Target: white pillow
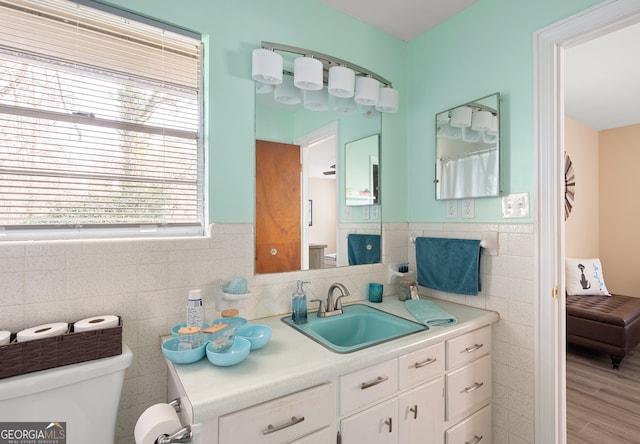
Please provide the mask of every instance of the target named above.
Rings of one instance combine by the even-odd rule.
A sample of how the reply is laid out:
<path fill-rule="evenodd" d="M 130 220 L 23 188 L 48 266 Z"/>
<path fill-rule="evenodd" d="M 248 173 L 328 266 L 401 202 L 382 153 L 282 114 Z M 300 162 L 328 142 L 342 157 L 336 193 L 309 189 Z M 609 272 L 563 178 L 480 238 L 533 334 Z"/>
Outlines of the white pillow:
<path fill-rule="evenodd" d="M 583 259 L 571 258 L 566 258 L 566 293 L 569 295 L 610 295 L 606 287 L 604 280 L 601 262 L 598 258 Z"/>

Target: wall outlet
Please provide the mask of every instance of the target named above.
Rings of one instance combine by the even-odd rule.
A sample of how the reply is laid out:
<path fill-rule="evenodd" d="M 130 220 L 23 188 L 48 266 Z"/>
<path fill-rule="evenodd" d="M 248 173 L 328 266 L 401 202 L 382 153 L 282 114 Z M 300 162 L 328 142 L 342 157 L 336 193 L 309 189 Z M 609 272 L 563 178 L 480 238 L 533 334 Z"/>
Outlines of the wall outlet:
<path fill-rule="evenodd" d="M 527 218 L 530 216 L 529 193 L 514 193 L 502 197 L 502 218 Z"/>
<path fill-rule="evenodd" d="M 370 207 L 366 206 L 365 206 L 361 209 L 363 209 L 362 214 L 362 218 L 365 219 L 369 219 L 370 217 Z"/>
<path fill-rule="evenodd" d="M 470 219 L 475 217 L 475 209 L 474 200 L 472 199 L 463 199 L 462 202 L 462 218 Z"/>
<path fill-rule="evenodd" d="M 458 208 L 457 201 L 455 200 L 448 200 L 446 203 L 446 217 L 449 218 L 457 218 L 458 216 Z"/>
<path fill-rule="evenodd" d="M 378 220 L 379 218 L 379 207 L 378 205 L 374 205 L 369 208 L 371 208 L 370 215 L 372 220 Z"/>
<path fill-rule="evenodd" d="M 352 218 L 352 210 L 350 206 L 345 206 L 343 210 L 343 218 L 346 220 L 351 220 Z"/>

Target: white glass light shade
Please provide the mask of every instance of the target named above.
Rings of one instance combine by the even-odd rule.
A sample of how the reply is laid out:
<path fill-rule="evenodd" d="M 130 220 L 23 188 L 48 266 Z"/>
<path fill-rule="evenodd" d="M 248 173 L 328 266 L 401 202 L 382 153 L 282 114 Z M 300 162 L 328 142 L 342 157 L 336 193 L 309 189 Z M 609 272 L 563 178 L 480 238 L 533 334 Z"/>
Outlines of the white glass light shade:
<path fill-rule="evenodd" d="M 450 125 L 453 127 L 470 127 L 471 125 L 472 109 L 469 107 L 463 106 L 453 109 L 451 112 L 451 116 Z"/>
<path fill-rule="evenodd" d="M 354 114 L 357 110 L 357 106 L 353 99 L 351 98 L 334 97 L 334 111 L 339 114 L 346 115 Z"/>
<path fill-rule="evenodd" d="M 362 115 L 366 118 L 375 118 L 379 116 L 380 112 L 376 110 L 374 106 L 372 105 L 363 105 L 362 108 Z"/>
<path fill-rule="evenodd" d="M 257 81 L 255 82 L 256 90 L 256 94 L 267 94 L 272 92 L 274 88 L 274 85 L 264 83 Z"/>
<path fill-rule="evenodd" d="M 369 77 L 359 77 L 356 79 L 355 102 L 362 105 L 369 106 L 376 105 L 379 99 L 380 89 L 379 83 L 376 79 Z"/>
<path fill-rule="evenodd" d="M 471 129 L 473 128 L 467 127 L 463 127 L 462 130 L 462 140 L 466 142 L 480 142 L 482 139 L 482 132 Z"/>
<path fill-rule="evenodd" d="M 281 83 L 283 78 L 283 61 L 282 56 L 274 51 L 270 51 L 263 48 L 259 48 L 252 51 L 252 78 L 255 80 L 263 83 L 277 85 Z"/>
<path fill-rule="evenodd" d="M 488 134 L 493 135 L 497 135 L 498 131 L 498 116 L 496 115 L 492 115 L 492 122 L 491 127 L 487 132 Z"/>
<path fill-rule="evenodd" d="M 287 75 L 283 77 L 282 83 L 276 86 L 274 92 L 274 99 L 278 102 L 284 104 L 293 105 L 301 103 L 302 99 L 300 90 L 294 86 L 293 81 L 293 77 Z"/>
<path fill-rule="evenodd" d="M 314 111 L 324 111 L 328 110 L 328 95 L 325 89 L 319 90 L 303 90 L 303 98 L 304 108 Z"/>
<path fill-rule="evenodd" d="M 398 111 L 399 99 L 399 92 L 395 89 L 387 86 L 379 90 L 379 98 L 377 103 L 375 107 L 378 111 L 386 113 L 394 113 Z"/>
<path fill-rule="evenodd" d="M 487 131 L 491 129 L 492 121 L 492 113 L 488 111 L 474 111 L 472 117 L 472 123 L 471 128 L 476 131 Z"/>
<path fill-rule="evenodd" d="M 321 90 L 323 87 L 323 66 L 320 60 L 309 57 L 299 57 L 294 60 L 294 85 L 300 89 L 312 91 Z"/>
<path fill-rule="evenodd" d="M 450 119 L 449 117 L 449 113 L 447 112 L 443 112 L 439 114 L 438 113 L 436 120 L 437 124 L 439 125 L 443 125 L 448 124 Z"/>
<path fill-rule="evenodd" d="M 334 66 L 329 69 L 328 88 L 328 93 L 336 97 L 349 98 L 354 96 L 355 72 L 349 68 L 341 66 Z"/>

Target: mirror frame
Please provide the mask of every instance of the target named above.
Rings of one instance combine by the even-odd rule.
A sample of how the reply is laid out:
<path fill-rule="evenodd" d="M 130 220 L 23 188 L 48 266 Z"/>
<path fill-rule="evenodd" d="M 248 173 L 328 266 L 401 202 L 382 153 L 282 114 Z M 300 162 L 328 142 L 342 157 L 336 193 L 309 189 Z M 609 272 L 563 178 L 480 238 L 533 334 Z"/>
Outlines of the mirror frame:
<path fill-rule="evenodd" d="M 435 155 L 435 186 L 436 200 L 471 199 L 489 197 L 498 197 L 501 192 L 501 100 L 500 93 L 497 92 L 437 113 L 435 117 L 435 136 L 436 140 Z M 486 175 L 469 174 L 479 171 L 478 166 L 471 165 L 472 169 L 456 176 L 467 180 L 456 184 L 449 194 L 443 195 L 444 182 L 443 177 L 444 166 L 450 161 L 455 162 L 475 154 L 483 155 L 489 164 L 486 168 Z M 471 128 L 471 117 L 461 126 L 455 126 L 449 125 L 453 111 L 467 106 L 473 110 L 474 116 L 476 111 L 488 111 L 495 116 L 495 127 L 486 131 L 476 131 Z M 460 141 L 449 143 L 449 151 L 445 152 L 445 140 Z M 469 168 L 469 161 L 457 166 L 462 169 Z M 487 102 L 495 97 L 495 107 Z M 479 181 L 474 184 L 469 181 Z"/>

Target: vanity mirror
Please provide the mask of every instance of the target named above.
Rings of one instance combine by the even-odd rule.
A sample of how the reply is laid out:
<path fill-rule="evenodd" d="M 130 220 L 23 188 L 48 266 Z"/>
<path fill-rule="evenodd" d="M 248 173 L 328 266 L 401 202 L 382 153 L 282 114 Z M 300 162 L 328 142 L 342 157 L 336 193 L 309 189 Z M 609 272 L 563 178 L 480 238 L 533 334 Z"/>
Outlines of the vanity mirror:
<path fill-rule="evenodd" d="M 397 105 L 384 106 L 383 94 L 379 96 L 378 109 L 374 103 L 363 105 L 365 99 L 357 100 L 359 77 L 373 80 L 369 71 L 356 67 L 354 83 L 356 99 L 339 97 L 327 93 L 329 78 L 327 69 L 338 65 L 325 59 L 329 56 L 315 53 L 325 66 L 322 97 L 318 102 L 308 90 L 289 90 L 290 97 L 286 101 L 282 85 L 294 82 L 294 66 L 304 50 L 278 45 L 271 50 L 282 57 L 283 68 L 282 83 L 276 87 L 256 80 L 256 269 L 256 274 L 346 266 L 350 263 L 349 234 L 374 235 L 380 238 L 382 234 L 379 210 L 376 218 L 364 217 L 365 206 L 378 205 L 380 201 L 379 185 L 381 120 L 381 112 L 392 112 Z M 390 83 L 376 75 L 375 90 L 392 90 Z M 348 212 L 352 216 L 340 222 L 340 215 Z M 357 191 L 357 196 L 349 196 L 349 187 Z M 308 210 L 311 201 L 312 213 Z"/>
<path fill-rule="evenodd" d="M 443 200 L 488 197 L 498 196 L 500 191 L 500 95 L 497 93 L 436 114 L 436 199 Z"/>

